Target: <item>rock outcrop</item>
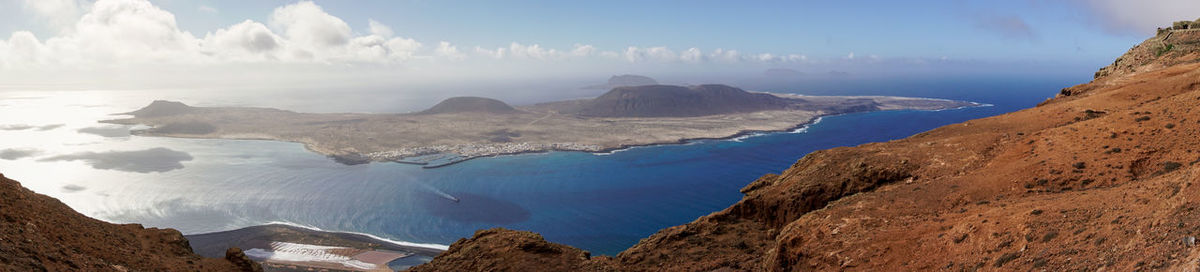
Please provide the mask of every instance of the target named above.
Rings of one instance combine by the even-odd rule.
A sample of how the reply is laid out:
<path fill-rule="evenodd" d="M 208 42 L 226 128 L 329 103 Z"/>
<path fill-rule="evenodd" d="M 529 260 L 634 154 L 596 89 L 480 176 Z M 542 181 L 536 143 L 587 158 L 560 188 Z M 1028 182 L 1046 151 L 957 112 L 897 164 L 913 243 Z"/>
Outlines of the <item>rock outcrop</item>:
<path fill-rule="evenodd" d="M 1200 54 L 1179 51 L 1154 55 L 1131 66 L 1100 73 L 1093 82 L 1076 86 L 1035 108 L 949 125 L 904 139 L 812 152 L 780 174 L 767 174 L 741 189 L 746 196 L 736 204 L 687 224 L 662 230 L 614 257 L 543 256 L 557 260 L 506 262 L 526 259 L 509 254 L 512 240 L 468 239 L 454 245 L 462 250 L 440 256 L 422 268 L 431 271 L 454 269 L 482 271 L 472 264 L 511 265 L 512 270 L 566 271 L 576 269 L 635 271 L 813 271 L 849 270 L 868 271 L 959 270 L 973 271 L 981 269 L 1065 271 L 1072 270 L 1193 270 L 1200 265 L 1200 249 L 1195 242 L 1200 233 L 1200 166 L 1200 107 Z M 498 230 L 491 236 L 516 235 L 513 231 Z M 545 266 L 541 263 L 569 263 L 574 266 Z"/>
<path fill-rule="evenodd" d="M 90 218 L 76 212 L 54 198 L 35 193 L 23 187 L 17 182 L 0 176 L 0 270 L 5 271 L 256 271 L 253 265 L 248 266 L 222 259 L 204 258 L 193 253 L 188 242 L 179 231 L 168 229 L 145 228 L 136 224 L 113 224 Z"/>
<path fill-rule="evenodd" d="M 1093 75 L 1097 79 L 1110 76 L 1117 76 L 1142 71 L 1156 70 L 1168 66 L 1179 64 L 1183 62 L 1192 62 L 1200 57 L 1200 31 L 1172 31 L 1168 30 L 1146 40 L 1116 59 L 1108 66 L 1102 68 Z"/>
<path fill-rule="evenodd" d="M 477 231 L 472 238 L 460 240 L 452 244 L 449 248 L 430 263 L 412 268 L 411 272 L 434 271 L 529 271 L 533 270 L 546 271 L 615 271 L 596 260 L 591 260 L 589 253 L 572 247 L 547 242 L 540 235 L 530 232 L 509 230 L 500 228 Z"/>
<path fill-rule="evenodd" d="M 688 87 L 667 85 L 647 85 L 632 87 L 618 87 L 596 98 L 584 103 L 578 111 L 578 115 L 593 117 L 686 117 L 786 109 L 794 103 L 789 99 L 763 93 L 753 93 L 725 85 L 701 85 Z"/>

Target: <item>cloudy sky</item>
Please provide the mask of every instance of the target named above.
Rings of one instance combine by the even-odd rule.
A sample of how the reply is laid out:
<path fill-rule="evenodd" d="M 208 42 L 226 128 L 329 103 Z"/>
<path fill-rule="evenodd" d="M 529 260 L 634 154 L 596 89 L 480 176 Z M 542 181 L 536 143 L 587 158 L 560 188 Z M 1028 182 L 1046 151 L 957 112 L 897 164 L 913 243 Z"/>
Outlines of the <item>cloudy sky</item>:
<path fill-rule="evenodd" d="M 1200 16 L 1200 0 L 1126 1 L 1122 0 L 924 1 L 436 1 L 419 0 L 369 1 L 0 0 L 0 88 L 24 88 L 41 85 L 115 86 L 132 82 L 166 86 L 217 81 L 280 84 L 319 80 L 391 81 L 398 80 L 461 80 L 465 77 L 506 78 L 607 75 L 619 73 L 673 74 L 759 73 L 768 68 L 787 68 L 806 72 L 840 70 L 867 74 L 910 69 L 939 72 L 967 70 L 988 73 L 994 70 L 1057 71 L 1093 70 L 1109 62 L 1125 50 L 1153 34 L 1154 27 Z"/>

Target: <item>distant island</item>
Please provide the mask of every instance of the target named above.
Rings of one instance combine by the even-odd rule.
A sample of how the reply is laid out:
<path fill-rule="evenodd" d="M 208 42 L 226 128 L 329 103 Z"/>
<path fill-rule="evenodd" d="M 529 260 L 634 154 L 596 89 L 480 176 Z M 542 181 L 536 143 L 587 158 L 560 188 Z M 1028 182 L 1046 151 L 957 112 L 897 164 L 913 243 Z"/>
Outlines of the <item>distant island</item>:
<path fill-rule="evenodd" d="M 584 89 L 606 89 L 604 90 L 620 87 L 627 87 L 651 85 L 656 85 L 661 84 L 654 79 L 650 77 L 639 75 L 625 74 L 623 75 L 614 75 L 608 79 L 607 83 L 603 84 L 584 87 Z"/>
<path fill-rule="evenodd" d="M 387 161 L 422 165 L 427 168 L 441 167 L 474 158 L 508 154 L 554 151 L 606 152 L 635 146 L 680 143 L 690 140 L 728 138 L 756 132 L 788 131 L 808 123 L 820 116 L 858 112 L 907 109 L 934 110 L 978 106 L 977 103 L 937 99 L 873 96 L 809 96 L 752 92 L 724 85 L 671 86 L 667 85 L 645 85 L 615 88 L 597 98 L 554 102 L 515 107 L 498 100 L 480 97 L 452 97 L 424 111 L 402 114 L 333 113 L 329 114 L 300 113 L 270 108 L 192 107 L 179 102 L 155 101 L 146 107 L 129 113 L 133 118 L 102 121 L 107 123 L 149 125 L 149 129 L 134 131 L 135 135 L 196 138 L 245 139 L 273 140 L 303 143 L 309 150 L 332 157 L 340 163 L 355 164 Z"/>

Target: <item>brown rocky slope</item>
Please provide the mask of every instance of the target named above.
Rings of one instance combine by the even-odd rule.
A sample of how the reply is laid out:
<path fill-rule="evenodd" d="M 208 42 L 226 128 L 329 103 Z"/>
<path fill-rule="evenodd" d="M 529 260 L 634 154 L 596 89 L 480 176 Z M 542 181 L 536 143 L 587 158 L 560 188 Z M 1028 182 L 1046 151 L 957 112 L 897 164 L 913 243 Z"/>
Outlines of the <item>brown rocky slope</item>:
<path fill-rule="evenodd" d="M 0 271 L 250 271 L 262 269 L 245 257 L 239 249 L 232 249 L 227 252 L 227 259 L 203 258 L 193 253 L 188 242 L 179 231 L 171 229 L 144 228 L 136 224 L 112 224 L 90 218 L 76 212 L 54 198 L 35 193 L 23 187 L 17 182 L 0 175 Z"/>
<path fill-rule="evenodd" d="M 960 270 L 1194 270 L 1200 267 L 1200 186 L 1195 187 L 1200 172 L 1200 60 L 1200 54 L 1187 46 L 1173 46 L 1172 50 L 1143 59 L 1129 68 L 1121 61 L 1102 70 L 1095 81 L 1066 89 L 1057 97 L 1027 110 L 950 125 L 900 140 L 819 151 L 807 155 L 781 174 L 767 174 L 743 188 L 744 199 L 730 207 L 680 226 L 664 229 L 614 257 L 579 258 L 576 254 L 541 253 L 513 248 L 513 244 L 549 244 L 539 237 L 508 230 L 495 230 L 455 243 L 448 252 L 414 271 L 489 270 L 476 264 L 531 264 L 509 270 L 753 271 L 863 270 L 867 271 Z M 1128 54 L 1145 56 L 1136 52 L 1155 45 L 1143 43 Z M 555 262 L 529 262 L 530 258 L 555 258 Z"/>

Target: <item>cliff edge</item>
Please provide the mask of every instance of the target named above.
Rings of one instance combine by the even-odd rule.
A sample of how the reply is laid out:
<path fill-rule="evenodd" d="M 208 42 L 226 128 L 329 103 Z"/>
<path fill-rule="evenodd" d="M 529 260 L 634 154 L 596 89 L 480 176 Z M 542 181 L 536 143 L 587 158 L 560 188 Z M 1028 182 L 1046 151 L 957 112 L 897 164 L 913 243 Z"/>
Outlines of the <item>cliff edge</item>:
<path fill-rule="evenodd" d="M 90 218 L 76 212 L 54 198 L 35 193 L 23 187 L 17 182 L 0 175 L 0 270 L 7 271 L 262 271 L 257 264 L 246 259 L 239 249 L 229 249 L 225 259 L 204 258 L 193 253 L 188 242 L 179 231 L 170 229 L 145 228 L 137 224 L 113 224 Z"/>
<path fill-rule="evenodd" d="M 765 175 L 740 190 L 746 196 L 733 206 L 680 226 L 665 228 L 614 257 L 558 256 L 556 261 L 571 265 L 542 266 L 539 261 L 513 270 L 566 271 L 581 267 L 592 270 L 645 271 L 777 271 L 844 270 L 867 271 L 962 270 L 1188 270 L 1200 268 L 1200 186 L 1196 186 L 1200 172 L 1200 108 L 1200 54 L 1185 49 L 1200 38 L 1172 33 L 1170 51 L 1145 55 L 1139 51 L 1154 47 L 1162 39 L 1150 39 L 1132 50 L 1110 67 L 1101 70 L 1093 82 L 1067 88 L 1057 97 L 1030 109 L 946 126 L 899 140 L 818 151 L 808 154 L 782 173 Z M 477 236 L 459 241 L 454 247 L 473 250 L 470 255 L 445 253 L 418 271 L 482 270 L 471 264 L 488 263 L 504 264 L 509 256 L 503 242 Z M 492 230 L 487 236 L 518 235 L 512 230 Z"/>

